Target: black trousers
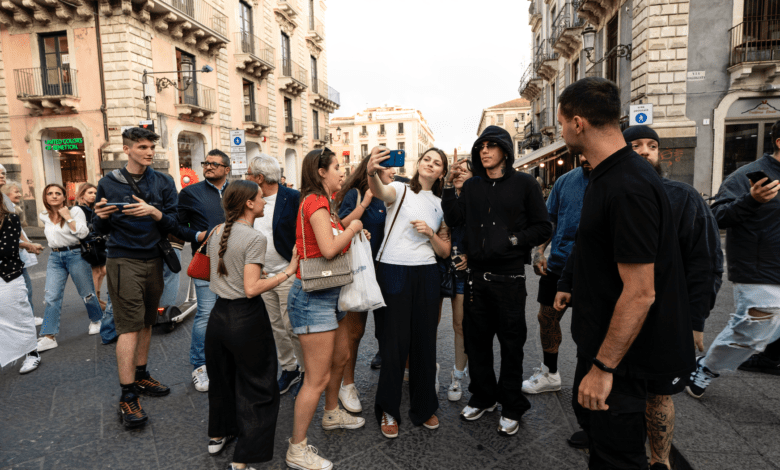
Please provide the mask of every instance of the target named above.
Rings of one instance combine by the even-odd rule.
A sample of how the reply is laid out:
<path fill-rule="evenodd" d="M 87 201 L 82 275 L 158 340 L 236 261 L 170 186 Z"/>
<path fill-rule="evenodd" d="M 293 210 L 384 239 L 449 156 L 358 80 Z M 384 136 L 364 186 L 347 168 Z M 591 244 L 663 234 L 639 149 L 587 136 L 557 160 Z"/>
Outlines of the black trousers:
<path fill-rule="evenodd" d="M 465 348 L 469 361 L 469 373 L 471 377 L 469 388 L 472 395 L 468 406 L 479 408 L 486 408 L 492 406 L 497 402 L 502 405 L 502 416 L 517 421 L 532 406 L 522 392 L 523 370 L 523 349 L 527 334 L 525 315 L 526 292 L 525 279 L 521 278 L 506 282 L 486 281 L 480 273 L 472 273 L 469 277 L 465 290 L 463 327 Z M 500 377 L 497 382 L 494 370 L 493 343 L 495 335 L 499 339 L 501 359 Z"/>
<path fill-rule="evenodd" d="M 209 437 L 220 437 L 231 435 L 238 436 L 233 461 L 241 463 L 267 462 L 273 458 L 274 438 L 280 401 L 277 379 L 277 358 L 271 324 L 262 297 L 231 300 L 218 298 L 210 315 L 205 338 L 205 354 L 210 383 L 208 394 L 209 398 Z"/>
<path fill-rule="evenodd" d="M 376 276 L 386 304 L 379 317 L 382 322 L 380 342 L 382 364 L 375 402 L 376 420 L 381 423 L 382 413 L 386 412 L 400 422 L 400 406 L 405 365 L 408 356 L 410 363 L 410 406 L 409 417 L 414 425 L 421 425 L 438 410 L 438 398 L 435 389 L 436 367 L 436 334 L 437 330 L 440 278 L 437 265 L 402 266 L 379 263 Z"/>
<path fill-rule="evenodd" d="M 610 408 L 605 411 L 593 411 L 583 408 L 578 402 L 578 393 L 580 384 L 592 367 L 592 361 L 578 356 L 574 380 L 572 405 L 579 424 L 589 436 L 589 470 L 646 470 L 648 466 L 645 448 L 646 431 L 645 414 L 647 395 L 647 381 L 643 379 L 631 378 L 614 374 L 612 389 L 606 403 Z"/>

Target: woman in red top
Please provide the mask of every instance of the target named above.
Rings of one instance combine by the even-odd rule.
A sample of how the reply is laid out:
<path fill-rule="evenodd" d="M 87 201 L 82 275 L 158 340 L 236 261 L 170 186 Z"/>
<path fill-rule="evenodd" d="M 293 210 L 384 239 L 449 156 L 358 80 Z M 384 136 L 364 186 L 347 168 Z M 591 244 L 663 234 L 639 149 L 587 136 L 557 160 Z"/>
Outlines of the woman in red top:
<path fill-rule="evenodd" d="M 338 299 L 341 287 L 309 292 L 302 291 L 300 266 L 288 296 L 288 312 L 293 331 L 300 339 L 306 372 L 303 384 L 297 396 L 295 406 L 293 434 L 290 440 L 286 460 L 288 466 L 303 470 L 327 470 L 332 468 L 332 463 L 318 455 L 313 446 L 307 445 L 306 434 L 323 391 L 327 392 L 322 424 L 324 430 L 361 428 L 365 423 L 365 419 L 355 417 L 340 409 L 338 403 L 338 393 L 344 367 L 349 359 L 346 326 L 339 323 L 347 314 L 338 310 Z M 302 163 L 301 194 L 301 206 L 296 227 L 296 247 L 301 259 L 324 257 L 330 259 L 347 251 L 352 237 L 362 229 L 362 222 L 354 220 L 344 229 L 335 214 L 330 195 L 341 189 L 342 172 L 335 154 L 326 147 L 309 152 Z"/>

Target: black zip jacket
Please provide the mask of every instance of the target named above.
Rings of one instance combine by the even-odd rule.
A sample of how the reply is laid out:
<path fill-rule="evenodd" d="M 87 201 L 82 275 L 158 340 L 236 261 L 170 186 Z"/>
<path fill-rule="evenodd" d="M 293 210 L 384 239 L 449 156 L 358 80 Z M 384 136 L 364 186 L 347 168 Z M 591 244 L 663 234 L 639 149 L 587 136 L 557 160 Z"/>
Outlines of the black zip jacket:
<path fill-rule="evenodd" d="M 780 285 L 780 197 L 776 197 L 765 204 L 761 204 L 750 195 L 750 182 L 746 173 L 762 171 L 768 176 L 770 181 L 780 180 L 780 162 L 771 155 L 766 155 L 759 160 L 743 166 L 730 175 L 722 184 L 711 207 L 720 228 L 727 229 L 726 248 L 728 267 L 728 279 L 734 283 Z"/>
<path fill-rule="evenodd" d="M 531 264 L 530 249 L 550 239 L 552 228 L 540 186 L 532 176 L 515 170 L 512 166 L 514 159 L 514 151 L 511 138 L 507 131 L 497 126 L 488 126 L 476 141 L 472 153 L 472 165 L 474 176 L 463 185 L 460 197 L 456 197 L 454 188 L 444 189 L 442 203 L 445 221 L 449 227 L 465 226 L 467 252 L 470 269 L 476 272 L 489 272 L 499 274 L 524 274 L 524 264 Z M 497 142 L 502 149 L 506 158 L 506 170 L 504 175 L 496 179 L 489 178 L 480 158 L 480 145 L 486 141 Z M 512 243 L 511 238 L 516 238 L 516 244 Z"/>

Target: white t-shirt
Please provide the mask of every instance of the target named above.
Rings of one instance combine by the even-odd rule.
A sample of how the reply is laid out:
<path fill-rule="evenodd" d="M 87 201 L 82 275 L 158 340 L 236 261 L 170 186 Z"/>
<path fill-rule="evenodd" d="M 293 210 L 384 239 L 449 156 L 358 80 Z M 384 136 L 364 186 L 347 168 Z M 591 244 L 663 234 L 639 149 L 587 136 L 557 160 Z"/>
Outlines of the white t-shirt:
<path fill-rule="evenodd" d="M 72 220 L 74 219 L 76 230 L 72 231 L 66 222 L 62 225 L 52 223 L 47 213 L 43 212 L 39 214 L 39 219 L 45 223 L 44 232 L 50 248 L 61 248 L 79 245 L 81 239 L 85 238 L 89 233 L 84 212 L 77 206 L 73 206 L 69 208 Z"/>
<path fill-rule="evenodd" d="M 270 274 L 274 274 L 279 273 L 285 269 L 289 264 L 276 250 L 273 241 L 274 240 L 272 227 L 275 205 L 278 193 L 263 198 L 266 203 L 264 210 L 264 216 L 254 220 L 254 229 L 263 234 L 267 241 L 267 247 L 265 255 L 265 264 L 264 269 Z"/>
<path fill-rule="evenodd" d="M 392 233 L 388 234 L 397 210 L 403 196 L 405 183 L 394 182 L 389 185 L 396 190 L 396 200 L 388 207 L 384 233 L 384 242 L 379 251 L 382 263 L 407 266 L 412 266 L 436 264 L 435 254 L 430 240 L 424 235 L 418 232 L 410 223 L 414 220 L 423 220 L 435 232 L 439 231 L 444 216 L 441 207 L 441 199 L 433 195 L 431 191 L 422 190 L 417 194 L 407 187 L 406 196 L 394 225 Z"/>

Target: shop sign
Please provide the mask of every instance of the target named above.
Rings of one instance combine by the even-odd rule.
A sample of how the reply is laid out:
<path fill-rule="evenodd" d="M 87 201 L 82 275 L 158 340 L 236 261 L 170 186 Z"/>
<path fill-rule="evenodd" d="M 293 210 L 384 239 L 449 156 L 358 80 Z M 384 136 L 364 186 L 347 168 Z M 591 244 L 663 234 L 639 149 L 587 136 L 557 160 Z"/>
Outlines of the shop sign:
<path fill-rule="evenodd" d="M 45 141 L 45 150 L 61 151 L 64 150 L 79 150 L 78 145 L 83 143 L 83 138 L 74 138 L 70 139 L 52 139 Z"/>

